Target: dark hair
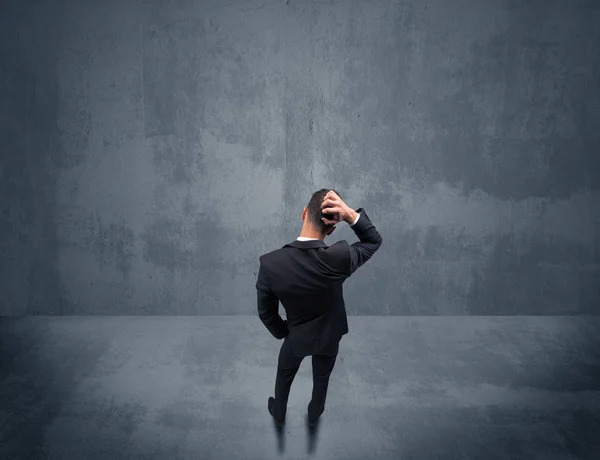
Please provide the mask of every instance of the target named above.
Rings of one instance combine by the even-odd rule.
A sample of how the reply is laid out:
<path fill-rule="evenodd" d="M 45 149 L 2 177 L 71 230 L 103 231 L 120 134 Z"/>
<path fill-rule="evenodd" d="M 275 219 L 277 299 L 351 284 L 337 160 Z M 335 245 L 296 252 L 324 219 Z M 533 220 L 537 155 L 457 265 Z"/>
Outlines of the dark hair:
<path fill-rule="evenodd" d="M 329 191 L 332 190 L 341 198 L 342 198 L 340 194 L 335 190 L 333 189 L 320 189 L 313 194 L 311 198 L 307 207 L 307 217 L 309 221 L 322 235 L 328 232 L 334 225 L 327 225 L 322 221 L 322 217 L 328 217 L 328 215 L 323 216 L 321 209 L 322 202 Z"/>

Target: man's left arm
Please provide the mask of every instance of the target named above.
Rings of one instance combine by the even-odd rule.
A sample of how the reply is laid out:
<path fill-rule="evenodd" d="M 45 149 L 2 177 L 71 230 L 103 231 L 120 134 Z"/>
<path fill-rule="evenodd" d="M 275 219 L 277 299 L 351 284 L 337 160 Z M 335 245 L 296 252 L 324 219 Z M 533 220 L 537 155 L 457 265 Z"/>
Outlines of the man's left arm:
<path fill-rule="evenodd" d="M 257 301 L 259 317 L 263 323 L 275 338 L 282 339 L 286 337 L 289 333 L 289 328 L 286 320 L 282 319 L 278 312 L 279 300 L 271 290 L 269 284 L 265 271 L 261 262 L 256 286 L 257 290 Z"/>

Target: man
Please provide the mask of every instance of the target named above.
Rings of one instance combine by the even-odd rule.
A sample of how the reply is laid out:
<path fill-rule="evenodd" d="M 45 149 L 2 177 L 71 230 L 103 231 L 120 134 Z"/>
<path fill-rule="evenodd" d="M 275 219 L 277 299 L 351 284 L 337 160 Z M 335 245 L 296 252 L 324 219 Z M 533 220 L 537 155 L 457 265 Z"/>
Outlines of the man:
<path fill-rule="evenodd" d="M 279 428 L 284 425 L 288 398 L 292 382 L 304 357 L 312 354 L 313 382 L 312 398 L 308 406 L 308 422 L 311 427 L 315 426 L 324 409 L 329 378 L 335 363 L 341 338 L 348 332 L 348 326 L 342 288 L 343 283 L 378 250 L 382 243 L 382 238 L 362 208 L 354 210 L 347 206 L 335 190 L 322 189 L 314 193 L 302 216 L 303 224 L 300 237 L 282 248 L 261 256 L 257 282 L 258 310 L 260 319 L 275 338 L 284 340 L 279 354 L 275 388 L 275 398 L 269 397 L 268 409 Z M 322 240 L 333 233 L 336 224 L 342 221 L 347 222 L 355 232 L 360 241 L 350 245 L 344 239 L 328 247 Z M 279 314 L 278 307 L 280 301 L 285 309 L 287 320 L 283 320 Z"/>

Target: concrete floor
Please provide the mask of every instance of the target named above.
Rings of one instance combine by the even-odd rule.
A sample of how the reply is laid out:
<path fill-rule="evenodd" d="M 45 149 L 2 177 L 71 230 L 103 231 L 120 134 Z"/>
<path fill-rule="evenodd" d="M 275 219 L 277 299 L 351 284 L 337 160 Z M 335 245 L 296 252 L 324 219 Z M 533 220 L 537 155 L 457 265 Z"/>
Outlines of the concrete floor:
<path fill-rule="evenodd" d="M 600 317 L 350 317 L 350 333 L 341 342 L 339 358 L 332 375 L 326 409 L 316 435 L 308 433 L 303 422 L 312 384 L 309 358 L 304 361 L 290 393 L 287 424 L 278 435 L 266 410 L 268 396 L 273 393 L 277 354 L 281 343 L 270 336 L 257 317 L 32 317 L 16 319 L 0 318 L 0 459 L 147 459 L 306 459 L 471 459 L 600 459 Z"/>

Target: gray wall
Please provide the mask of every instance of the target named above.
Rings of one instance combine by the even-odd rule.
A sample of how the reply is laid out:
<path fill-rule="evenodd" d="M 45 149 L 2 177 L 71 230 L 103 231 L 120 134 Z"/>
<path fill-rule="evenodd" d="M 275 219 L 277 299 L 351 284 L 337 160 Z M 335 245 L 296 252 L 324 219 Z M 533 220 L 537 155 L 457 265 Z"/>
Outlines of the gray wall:
<path fill-rule="evenodd" d="M 336 187 L 352 207 L 364 207 L 385 239 L 381 251 L 345 285 L 348 314 L 393 315 L 584 314 L 600 311 L 600 4 L 580 1 L 322 2 L 297 1 L 111 1 L 25 2 L 9 0 L 0 5 L 0 150 L 0 256 L 0 315 L 51 314 L 152 314 L 251 315 L 256 311 L 255 282 L 259 255 L 278 248 L 299 236 L 302 210 L 314 189 Z M 325 241 L 357 240 L 346 225 Z"/>

